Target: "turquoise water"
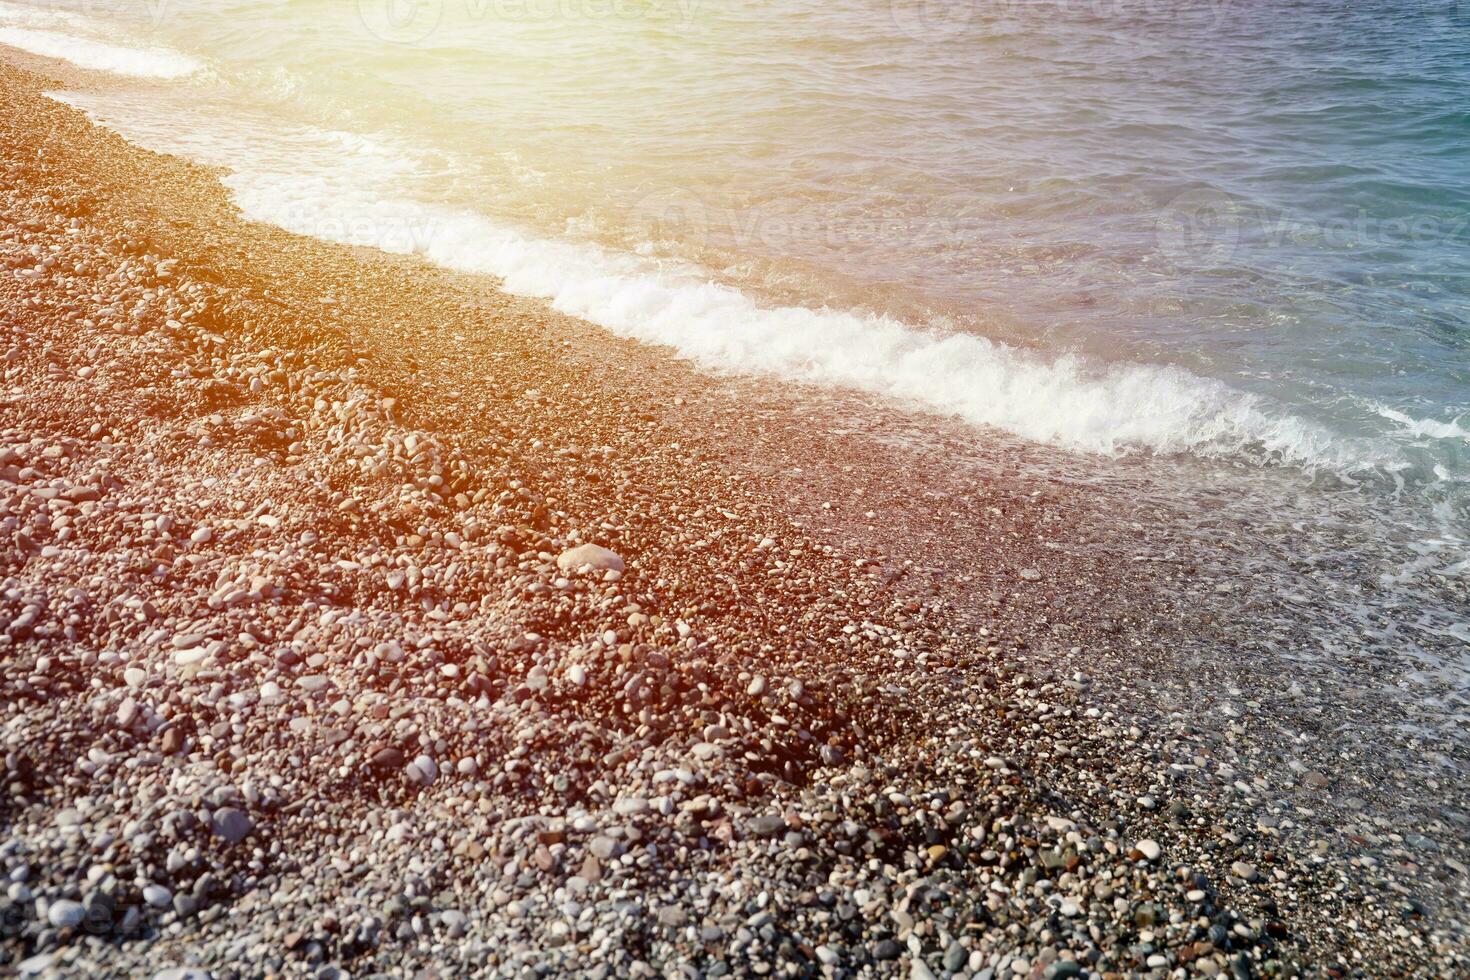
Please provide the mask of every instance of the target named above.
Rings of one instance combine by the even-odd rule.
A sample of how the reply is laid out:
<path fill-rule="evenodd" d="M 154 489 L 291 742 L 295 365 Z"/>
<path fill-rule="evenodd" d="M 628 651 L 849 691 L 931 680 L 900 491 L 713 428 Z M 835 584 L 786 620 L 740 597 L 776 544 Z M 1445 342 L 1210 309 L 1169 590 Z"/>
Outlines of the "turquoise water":
<path fill-rule="evenodd" d="M 1470 3 L 1444 2 L 1004 2 L 600 0 L 325 0 L 140 3 L 93 1 L 0 6 L 0 40 L 114 72 L 117 85 L 73 100 L 128 132 L 233 168 L 232 187 L 249 214 L 307 233 L 420 253 L 443 264 L 488 273 L 629 337 L 670 345 L 710 370 L 764 373 L 857 389 L 1069 449 L 1190 454 L 1315 471 L 1433 498 L 1463 520 L 1470 467 Z"/>

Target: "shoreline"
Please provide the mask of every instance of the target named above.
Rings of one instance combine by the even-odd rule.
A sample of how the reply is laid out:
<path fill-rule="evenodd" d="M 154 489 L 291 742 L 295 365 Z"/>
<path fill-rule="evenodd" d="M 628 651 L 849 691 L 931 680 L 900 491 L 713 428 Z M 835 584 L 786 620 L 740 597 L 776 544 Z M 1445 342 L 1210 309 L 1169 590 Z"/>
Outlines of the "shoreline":
<path fill-rule="evenodd" d="M 3 952 L 31 972 L 123 974 L 178 965 L 249 975 L 337 966 L 354 974 L 451 964 L 465 974 L 514 975 L 531 962 L 570 972 L 734 972 L 1006 976 L 1260 973 L 1452 975 L 1464 966 L 1463 863 L 1440 896 L 1411 897 L 1412 871 L 1345 858 L 1196 785 L 1175 794 L 1163 770 L 1183 760 L 1173 732 L 1122 718 L 1095 688 L 1141 680 L 1042 668 L 1022 650 L 1072 647 L 1115 669 L 1185 629 L 1158 598 L 1171 578 L 1086 547 L 1046 549 L 1046 527 L 1116 534 L 1083 486 L 1033 486 L 1003 456 L 966 496 L 906 493 L 906 450 L 855 476 L 878 441 L 806 426 L 818 409 L 788 388 L 704 378 L 674 359 L 420 261 L 320 243 L 241 220 L 210 171 L 138 149 L 39 94 L 41 78 L 1 64 L 5 213 L 0 229 L 0 317 L 9 335 L 3 434 L 7 529 L 0 688 L 8 708 L 5 868 L 12 875 Z M 975 582 L 901 563 L 985 523 Z M 622 576 L 567 572 L 556 559 L 582 542 L 611 548 L 627 564 Z M 860 480 L 877 523 L 824 509 Z M 734 455 L 759 440 L 758 461 Z"/>

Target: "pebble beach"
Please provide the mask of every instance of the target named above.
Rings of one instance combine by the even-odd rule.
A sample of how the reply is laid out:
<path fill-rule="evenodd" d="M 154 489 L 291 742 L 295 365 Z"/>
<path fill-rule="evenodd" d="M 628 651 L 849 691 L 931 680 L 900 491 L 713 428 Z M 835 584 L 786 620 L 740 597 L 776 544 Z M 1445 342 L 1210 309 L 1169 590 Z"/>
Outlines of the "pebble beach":
<path fill-rule="evenodd" d="M 329 244 L 243 220 L 212 170 L 136 148 L 43 93 L 72 78 L 47 60 L 8 54 L 0 75 L 0 777 L 0 973 L 31 977 L 956 977 L 1460 977 L 1470 972 L 1464 746 L 1442 746 L 1432 775 L 1349 755 L 1353 737 L 1325 725 L 1317 763 L 1287 767 L 1289 741 L 1247 689 L 1226 726 L 1200 733 L 1150 693 L 1217 590 L 1165 565 L 1126 561 L 1110 544 L 1139 534 L 1076 482 L 1031 480 L 1035 462 L 996 447 L 954 505 L 933 502 L 957 468 L 901 446 L 875 463 L 868 437 L 811 424 L 809 392 L 704 377 L 663 349 L 637 346 L 483 282 L 404 257 Z M 1335 807 L 1336 790 L 1355 781 L 1419 811 Z M 1186 691 L 1212 683 L 1202 667 L 1177 679 Z"/>

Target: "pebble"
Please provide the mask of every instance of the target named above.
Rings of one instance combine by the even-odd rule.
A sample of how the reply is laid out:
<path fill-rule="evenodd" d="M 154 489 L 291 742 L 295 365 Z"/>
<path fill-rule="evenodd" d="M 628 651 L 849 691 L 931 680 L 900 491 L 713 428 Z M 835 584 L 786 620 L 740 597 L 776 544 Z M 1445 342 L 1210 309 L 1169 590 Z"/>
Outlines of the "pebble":
<path fill-rule="evenodd" d="M 958 942 L 951 942 L 946 948 L 943 956 L 942 965 L 945 971 L 951 973 L 957 973 L 967 964 L 969 955 L 965 947 Z"/>
<path fill-rule="evenodd" d="M 211 819 L 211 825 L 214 833 L 231 844 L 237 844 L 253 831 L 253 824 L 247 814 L 235 807 L 224 807 L 215 811 Z"/>
<path fill-rule="evenodd" d="M 466 933 L 468 928 L 468 918 L 464 913 L 458 910 L 450 909 L 441 913 L 441 923 L 444 927 L 449 938 L 456 939 L 463 937 Z"/>
<path fill-rule="evenodd" d="M 85 916 L 85 910 L 82 904 L 75 901 L 62 899 L 52 902 L 47 910 L 47 921 L 56 928 L 74 928 L 82 922 Z"/>
<path fill-rule="evenodd" d="M 188 666 L 200 663 L 209 656 L 208 648 L 201 646 L 178 650 L 174 654 L 175 663 L 181 666 Z"/>
<path fill-rule="evenodd" d="M 776 814 L 764 814 L 752 818 L 749 824 L 750 832 L 757 837 L 772 837 L 784 831 L 787 826 L 786 818 Z"/>
<path fill-rule="evenodd" d="M 17 970 L 21 976 L 38 976 L 50 970 L 56 959 L 56 954 L 51 952 L 42 952 L 26 958 L 17 964 Z"/>
<path fill-rule="evenodd" d="M 406 775 L 412 781 L 422 786 L 429 786 L 438 778 L 438 767 L 436 763 L 430 756 L 420 754 L 406 768 Z"/>
<path fill-rule="evenodd" d="M 565 550 L 556 559 L 557 566 L 563 573 L 585 568 L 589 568 L 600 571 L 612 571 L 621 572 L 626 569 L 622 558 L 611 550 L 590 543 Z"/>
<path fill-rule="evenodd" d="M 1231 867 L 1232 874 L 1241 879 L 1248 881 L 1255 881 L 1258 873 L 1256 867 L 1249 863 L 1242 861 L 1234 861 Z"/>
<path fill-rule="evenodd" d="M 650 805 L 647 799 L 640 797 L 620 797 L 613 803 L 613 812 L 622 816 L 629 816 L 642 814 L 649 811 Z"/>

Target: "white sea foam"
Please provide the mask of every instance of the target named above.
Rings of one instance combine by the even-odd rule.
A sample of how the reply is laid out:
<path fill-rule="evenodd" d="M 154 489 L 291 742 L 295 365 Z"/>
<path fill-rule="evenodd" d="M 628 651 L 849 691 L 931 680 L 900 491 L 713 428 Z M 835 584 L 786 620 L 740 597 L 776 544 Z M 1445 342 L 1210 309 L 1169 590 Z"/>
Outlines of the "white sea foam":
<path fill-rule="evenodd" d="M 1418 438 L 1470 440 L 1470 430 L 1462 424 L 1465 420 L 1464 416 L 1447 422 L 1426 418 L 1414 418 L 1406 413 L 1381 404 L 1374 404 L 1373 409 L 1382 417 L 1399 424 L 1403 433 L 1409 436 Z"/>
<path fill-rule="evenodd" d="M 184 77 L 202 70 L 202 63 L 182 53 L 159 47 L 133 48 L 50 31 L 11 27 L 0 27 L 0 43 L 40 55 L 64 60 L 81 68 L 134 77 L 169 79 Z"/>
<path fill-rule="evenodd" d="M 203 63 L 180 52 L 158 46 L 131 46 L 117 42 L 115 29 L 95 22 L 79 14 L 65 10 L 0 3 L 0 43 L 36 54 L 63 60 L 82 68 L 133 77 L 171 79 L 195 74 L 203 69 Z"/>
<path fill-rule="evenodd" d="M 26 5 L 0 2 L 0 25 L 44 29 L 48 28 L 77 29 L 83 30 L 96 25 L 81 14 L 48 4 Z"/>
<path fill-rule="evenodd" d="M 1347 470 L 1385 463 L 1366 442 L 1348 443 L 1316 425 L 1229 386 L 1175 367 L 1145 364 L 1093 365 L 1071 356 L 1050 358 L 973 335 L 940 332 L 890 319 L 837 310 L 765 305 L 733 286 L 712 281 L 700 270 L 577 242 L 539 237 L 474 213 L 415 200 L 412 181 L 420 169 L 411 149 L 349 133 L 301 130 L 273 142 L 292 147 L 289 156 L 260 154 L 247 122 L 235 117 L 228 128 L 182 126 L 175 120 L 99 107 L 99 95 L 59 95 L 144 144 L 232 169 L 224 179 L 245 215 L 297 233 L 397 253 L 416 253 L 448 269 L 499 276 L 508 292 L 547 299 L 554 307 L 631 339 L 670 346 L 708 371 L 756 374 L 863 391 L 1033 440 L 1076 450 L 1110 453 L 1140 449 L 1213 455 L 1246 454 L 1262 459 Z"/>
<path fill-rule="evenodd" d="M 415 252 L 446 268 L 501 277 L 508 292 L 547 299 L 556 308 L 631 339 L 670 346 L 708 371 L 761 374 L 864 391 L 1064 448 L 1110 453 L 1141 448 L 1164 452 L 1242 453 L 1306 465 L 1350 466 L 1356 463 L 1327 431 L 1286 413 L 1276 414 L 1254 397 L 1175 367 L 1136 364 L 1093 366 L 1073 357 L 1048 358 L 970 334 L 943 333 L 878 317 L 837 310 L 763 305 L 737 288 L 712 281 L 701 270 L 651 260 L 586 244 L 538 237 L 472 213 L 408 201 L 365 173 L 395 179 L 379 148 L 360 148 L 355 170 L 315 178 L 241 169 L 227 180 L 246 214 L 293 231 L 396 252 Z"/>

